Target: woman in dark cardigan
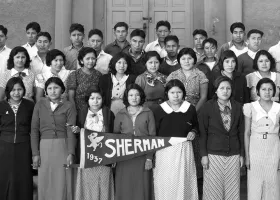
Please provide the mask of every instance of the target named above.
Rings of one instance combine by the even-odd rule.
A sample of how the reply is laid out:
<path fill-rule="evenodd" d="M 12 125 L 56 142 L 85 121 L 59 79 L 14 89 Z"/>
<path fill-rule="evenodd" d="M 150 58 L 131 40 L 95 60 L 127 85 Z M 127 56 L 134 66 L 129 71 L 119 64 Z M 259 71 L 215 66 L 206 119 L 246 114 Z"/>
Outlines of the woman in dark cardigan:
<path fill-rule="evenodd" d="M 130 74 L 131 70 L 131 67 L 130 62 L 128 56 L 124 53 L 120 52 L 115 55 L 111 60 L 109 64 L 109 67 L 110 73 L 106 74 L 102 76 L 101 77 L 99 81 L 99 87 L 105 92 L 104 105 L 111 109 L 115 115 L 123 108 L 125 107 L 122 100 L 124 92 L 128 85 L 134 83 L 137 76 Z"/>
<path fill-rule="evenodd" d="M 31 167 L 32 157 L 30 141 L 30 130 L 33 111 L 34 107 L 34 103 L 29 100 L 23 98 L 26 91 L 23 81 L 20 77 L 12 77 L 7 83 L 5 90 L 5 94 L 7 99 L 0 102 L 0 158 L 1 162 L 0 169 L 0 200 L 31 200 L 33 196 L 32 165 Z"/>
<path fill-rule="evenodd" d="M 75 199 L 81 199 L 112 200 L 114 199 L 114 189 L 113 176 L 111 166 L 98 166 L 93 168 L 83 169 L 79 168 L 77 171 L 77 178 L 75 190 Z M 112 133 L 114 126 L 114 115 L 112 111 L 103 104 L 104 94 L 100 88 L 96 87 L 91 87 L 87 93 L 85 101 L 88 103 L 88 108 L 85 108 L 78 113 L 77 126 L 72 126 L 72 130 L 75 134 L 80 132 L 80 128 L 84 128 L 96 132 L 103 132 Z"/>
<path fill-rule="evenodd" d="M 204 104 L 199 115 L 200 145 L 200 151 L 202 158 L 201 163 L 203 167 L 204 171 L 203 196 L 206 200 L 225 199 L 229 199 L 240 200 L 240 167 L 242 167 L 244 162 L 244 120 L 241 103 L 231 99 L 232 89 L 232 82 L 230 78 L 222 76 L 215 80 L 214 84 L 216 93 L 216 97 L 215 97 Z"/>
<path fill-rule="evenodd" d="M 214 88 L 214 83 L 217 78 L 223 76 L 229 77 L 232 81 L 233 85 L 232 92 L 232 97 L 238 102 L 242 104 L 249 103 L 250 101 L 250 92 L 248 87 L 247 86 L 246 78 L 239 72 L 237 72 L 237 68 L 238 64 L 237 58 L 234 52 L 230 50 L 226 50 L 222 54 L 218 64 L 215 68 L 213 68 L 209 85 L 209 97 L 212 98 L 215 93 Z"/>

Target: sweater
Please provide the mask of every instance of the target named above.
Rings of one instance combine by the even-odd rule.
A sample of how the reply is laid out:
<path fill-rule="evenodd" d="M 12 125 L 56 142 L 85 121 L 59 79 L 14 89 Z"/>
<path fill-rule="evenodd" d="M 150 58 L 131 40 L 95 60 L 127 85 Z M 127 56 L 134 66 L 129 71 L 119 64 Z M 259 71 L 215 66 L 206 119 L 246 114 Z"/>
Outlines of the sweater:
<path fill-rule="evenodd" d="M 103 75 L 102 75 L 99 80 L 99 86 L 105 94 L 104 105 L 108 107 L 109 109 L 111 106 L 111 100 L 112 95 L 113 83 L 111 76 L 111 73 Z M 126 81 L 126 87 L 130 84 L 134 83 L 136 78 L 136 76 L 134 75 L 129 75 L 129 76 Z"/>
<path fill-rule="evenodd" d="M 249 103 L 250 101 L 250 90 L 247 86 L 247 82 L 245 77 L 239 72 L 233 72 L 233 76 L 232 83 L 233 81 L 232 95 L 233 99 L 242 104 Z M 212 71 L 211 79 L 210 79 L 208 87 L 208 91 L 209 95 L 208 96 L 212 98 L 215 93 L 214 88 L 214 82 L 218 77 L 223 76 L 220 70 L 214 70 L 216 71 Z"/>
<path fill-rule="evenodd" d="M 200 152 L 201 156 L 208 156 L 208 154 L 218 155 L 225 156 L 240 155 L 244 156 L 244 118 L 241 104 L 234 100 L 230 100 L 232 108 L 231 111 L 231 126 L 228 132 L 224 127 L 217 99 L 213 99 L 206 102 L 201 109 L 199 116 L 200 144 Z"/>
<path fill-rule="evenodd" d="M 68 153 L 75 155 L 75 150 L 76 138 L 71 130 L 70 126 L 66 126 L 66 124 L 72 125 L 76 125 L 76 111 L 74 105 L 69 101 L 60 102 L 56 109 L 52 112 L 50 105 L 50 100 L 47 98 L 43 98 L 36 103 L 33 114 L 32 118 L 31 131 L 31 144 L 32 152 L 33 156 L 39 155 L 39 144 L 40 139 L 47 139 L 66 138 L 67 140 Z"/>
<path fill-rule="evenodd" d="M 178 62 L 177 64 L 172 66 L 172 65 L 167 64 L 166 60 L 165 60 L 160 64 L 159 69 L 158 71 L 163 74 L 167 76 L 168 76 L 173 72 L 181 68 L 180 64 Z"/>
<path fill-rule="evenodd" d="M 31 101 L 23 98 L 19 107 L 16 116 L 14 113 L 11 107 L 7 101 L 5 100 L 0 102 L 0 139 L 6 141 L 6 142 L 15 143 L 25 142 L 30 140 L 31 120 L 34 107 L 34 103 Z"/>
<path fill-rule="evenodd" d="M 242 75 L 246 76 L 246 75 L 255 71 L 253 68 L 253 59 L 249 56 L 247 52 L 245 53 L 244 53 L 239 56 L 238 57 L 238 67 L 237 71 L 241 73 L 242 73 Z"/>
<path fill-rule="evenodd" d="M 126 107 L 124 108 L 117 113 L 114 123 L 114 132 L 116 133 L 129 134 L 137 136 L 155 136 L 156 134 L 155 121 L 154 116 L 152 112 L 149 108 L 145 107 L 143 107 L 142 111 L 136 116 L 134 127 L 131 117 L 128 112 Z M 147 154 L 146 158 L 148 159 L 152 159 L 153 155 L 153 153 L 149 153 L 151 154 Z"/>

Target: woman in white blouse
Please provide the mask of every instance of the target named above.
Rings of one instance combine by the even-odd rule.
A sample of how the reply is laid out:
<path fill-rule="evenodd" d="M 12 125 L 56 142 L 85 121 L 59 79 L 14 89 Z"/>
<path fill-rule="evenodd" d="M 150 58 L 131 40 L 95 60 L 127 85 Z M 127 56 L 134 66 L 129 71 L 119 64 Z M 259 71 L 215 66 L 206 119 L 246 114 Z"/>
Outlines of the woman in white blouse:
<path fill-rule="evenodd" d="M 36 101 L 37 103 L 40 99 L 40 98 L 44 96 L 44 86 L 46 81 L 51 77 L 56 77 L 60 78 L 63 82 L 66 87 L 66 81 L 69 75 L 73 70 L 67 70 L 65 69 L 64 65 L 66 61 L 65 55 L 60 50 L 54 49 L 48 52 L 46 56 L 46 65 L 49 67 L 47 71 L 41 74 L 37 75 L 35 80 L 36 94 Z M 67 94 L 65 91 L 61 98 L 66 98 L 67 100 Z"/>
<path fill-rule="evenodd" d="M 275 96 L 276 87 L 273 81 L 268 78 L 263 78 L 258 83 L 256 87 L 257 95 L 259 96 L 259 100 L 244 105 L 243 111 L 245 116 L 245 127 L 244 138 L 246 158 L 246 164 L 248 175 L 248 200 L 254 200 L 258 199 L 267 200 L 280 200 L 279 179 L 280 147 L 279 134 L 280 104 L 272 101 L 273 96 Z"/>
<path fill-rule="evenodd" d="M 116 115 L 121 109 L 125 107 L 123 103 L 123 96 L 124 92 L 128 85 L 134 83 L 137 76 L 130 74 L 131 70 L 131 67 L 128 56 L 124 53 L 120 52 L 115 55 L 111 60 L 109 64 L 109 73 L 102 76 L 101 77 L 99 81 L 99 86 L 105 93 L 104 105 L 110 108 L 112 112 Z"/>
<path fill-rule="evenodd" d="M 253 69 L 257 71 L 251 73 L 246 76 L 247 84 L 247 86 L 250 90 L 250 99 L 251 101 L 255 101 L 259 99 L 258 94 L 257 96 L 256 86 L 260 79 L 264 78 L 268 78 L 272 80 L 275 83 L 276 87 L 275 95 L 272 97 L 272 101 L 274 101 L 279 102 L 279 98 L 280 78 L 280 74 L 275 72 L 275 61 L 271 54 L 265 50 L 262 50 L 258 51 L 254 59 L 253 64 Z"/>

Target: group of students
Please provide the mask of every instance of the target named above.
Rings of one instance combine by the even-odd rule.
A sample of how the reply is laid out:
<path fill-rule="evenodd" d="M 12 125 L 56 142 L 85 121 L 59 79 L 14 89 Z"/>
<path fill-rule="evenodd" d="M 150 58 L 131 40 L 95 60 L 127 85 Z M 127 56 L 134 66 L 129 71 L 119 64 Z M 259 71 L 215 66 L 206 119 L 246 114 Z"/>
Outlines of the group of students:
<path fill-rule="evenodd" d="M 245 27 L 240 21 L 231 25 L 232 40 L 219 48 L 215 39 L 207 37 L 206 31 L 200 29 L 193 32 L 195 48 L 180 48 L 177 36 L 170 34 L 171 27 L 169 21 L 159 21 L 156 26 L 157 40 L 147 45 L 144 51 L 145 32 L 137 28 L 130 33 L 130 43 L 126 39 L 128 32 L 128 25 L 123 22 L 117 23 L 114 28 L 116 40 L 102 49 L 104 35 L 96 28 L 88 32 L 88 46 L 83 46 L 84 30 L 82 24 L 72 24 L 69 31 L 72 44 L 61 51 L 57 49 L 50 50 L 51 38 L 49 32 L 42 32 L 39 24 L 35 22 L 28 24 L 26 28 L 28 43 L 9 50 L 5 45 L 5 38 L 0 45 L 0 67 L 2 71 L 0 79 L 0 158 L 3 162 L 0 166 L 0 199 L 32 199 L 33 192 L 32 175 L 32 167 L 38 170 L 38 190 L 39 200 L 48 199 L 148 200 L 179 199 L 199 200 L 197 180 L 203 177 L 203 200 L 240 199 L 240 168 L 246 165 L 248 174 L 248 200 L 262 199 L 280 200 L 280 180 L 278 175 L 280 156 L 279 127 L 280 106 L 279 101 L 279 44 L 268 51 L 259 49 L 263 32 L 256 29 L 249 30 L 245 43 Z M 187 141 L 158 151 L 154 154 L 149 154 L 111 165 L 82 169 L 63 168 L 65 163 L 68 167 L 75 163 L 79 163 L 80 151 L 79 135 L 81 128 L 102 132 L 140 136 L 186 137 Z M 0 37 L 7 38 L 7 29 L 0 24 Z M 115 167 L 114 175 L 111 167 Z"/>

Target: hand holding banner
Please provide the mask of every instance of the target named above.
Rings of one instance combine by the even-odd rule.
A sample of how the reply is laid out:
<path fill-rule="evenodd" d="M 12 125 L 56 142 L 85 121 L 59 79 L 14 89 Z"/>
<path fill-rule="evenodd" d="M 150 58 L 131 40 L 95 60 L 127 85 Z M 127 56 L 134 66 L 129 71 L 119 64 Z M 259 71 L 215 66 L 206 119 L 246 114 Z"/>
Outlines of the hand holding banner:
<path fill-rule="evenodd" d="M 84 129 L 81 129 L 80 135 L 81 145 L 81 157 L 80 168 L 89 168 L 100 165 L 106 165 L 134 158 L 143 155 L 154 152 L 160 149 L 173 145 L 187 141 L 187 138 L 169 137 L 165 137 L 145 136 L 138 137 L 133 135 L 127 134 L 97 133 L 97 132 Z"/>

